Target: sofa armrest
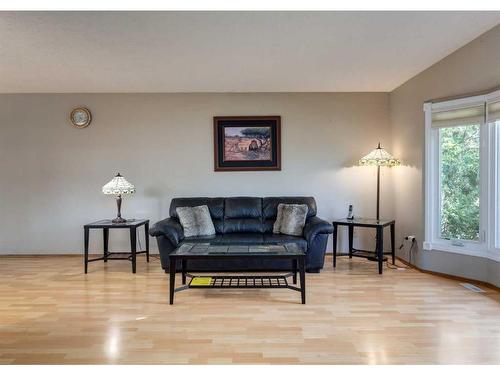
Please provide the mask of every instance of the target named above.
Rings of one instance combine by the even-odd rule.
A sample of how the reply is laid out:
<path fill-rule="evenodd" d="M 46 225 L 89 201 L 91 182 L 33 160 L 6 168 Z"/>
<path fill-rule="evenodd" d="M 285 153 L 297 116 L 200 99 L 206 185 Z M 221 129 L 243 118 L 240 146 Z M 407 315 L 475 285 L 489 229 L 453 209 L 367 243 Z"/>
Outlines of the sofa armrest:
<path fill-rule="evenodd" d="M 178 245 L 181 240 L 184 239 L 183 229 L 179 222 L 171 218 L 167 218 L 154 224 L 149 230 L 149 234 L 154 237 L 163 236 L 167 237 L 174 247 Z"/>
<path fill-rule="evenodd" d="M 329 234 L 333 233 L 333 228 L 332 224 L 328 222 L 317 217 L 312 217 L 307 220 L 304 229 L 304 236 L 307 242 L 311 243 L 318 234 Z"/>

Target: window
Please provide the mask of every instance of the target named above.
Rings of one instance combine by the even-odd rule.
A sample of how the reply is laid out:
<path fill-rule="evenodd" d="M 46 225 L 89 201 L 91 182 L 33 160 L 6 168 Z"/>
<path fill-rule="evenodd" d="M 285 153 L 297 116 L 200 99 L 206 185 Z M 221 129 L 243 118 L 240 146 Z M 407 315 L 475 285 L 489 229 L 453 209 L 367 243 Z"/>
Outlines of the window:
<path fill-rule="evenodd" d="M 440 181 L 440 238 L 462 240 L 479 241 L 480 223 L 480 147 L 479 124 L 474 124 L 448 128 L 443 128 L 439 130 L 440 153 L 439 157 Z"/>
<path fill-rule="evenodd" d="M 490 258 L 500 260 L 500 140 L 500 91 L 489 94 L 436 103 L 424 103 L 426 132 L 425 195 L 425 236 L 424 249 L 447 251 Z"/>
<path fill-rule="evenodd" d="M 488 125 L 490 129 L 492 141 L 493 156 L 494 160 L 492 164 L 491 173 L 494 186 L 494 190 L 492 200 L 496 202 L 494 210 L 492 214 L 493 236 L 493 240 L 496 248 L 500 248 L 500 100 L 491 100 L 487 105 L 487 111 Z"/>

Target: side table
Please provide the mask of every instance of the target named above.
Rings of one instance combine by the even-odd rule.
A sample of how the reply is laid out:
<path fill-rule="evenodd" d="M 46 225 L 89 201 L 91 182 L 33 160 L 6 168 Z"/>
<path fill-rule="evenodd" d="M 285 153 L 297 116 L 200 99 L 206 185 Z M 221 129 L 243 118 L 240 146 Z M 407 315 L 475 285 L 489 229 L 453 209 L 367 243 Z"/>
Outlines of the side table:
<path fill-rule="evenodd" d="M 144 253 L 146 254 L 147 263 L 149 260 L 149 220 L 143 219 L 132 219 L 122 223 L 114 223 L 110 220 L 102 220 L 84 225 L 84 265 L 85 273 L 87 273 L 88 263 L 90 262 L 102 260 L 106 262 L 109 260 L 129 260 L 132 264 L 132 272 L 136 274 L 136 255 Z M 129 229 L 130 231 L 131 252 L 108 252 L 109 236 L 109 229 Z M 103 256 L 98 258 L 89 259 L 89 239 L 90 229 L 103 229 Z M 144 224 L 145 228 L 145 251 L 136 251 L 137 233 L 137 229 Z"/>
<path fill-rule="evenodd" d="M 336 260 L 337 256 L 360 257 L 377 261 L 379 274 L 382 274 L 383 270 L 384 255 L 391 255 L 393 265 L 395 262 L 395 220 L 363 218 L 355 218 L 351 220 L 343 218 L 332 222 L 333 228 L 333 266 L 336 267 Z M 359 227 L 376 228 L 376 248 L 375 252 L 371 251 L 355 249 L 353 247 L 354 227 Z M 348 226 L 349 242 L 349 252 L 346 254 L 337 254 L 337 240 L 338 226 Z M 391 252 L 387 253 L 383 253 L 383 228 L 390 225 L 391 241 Z"/>

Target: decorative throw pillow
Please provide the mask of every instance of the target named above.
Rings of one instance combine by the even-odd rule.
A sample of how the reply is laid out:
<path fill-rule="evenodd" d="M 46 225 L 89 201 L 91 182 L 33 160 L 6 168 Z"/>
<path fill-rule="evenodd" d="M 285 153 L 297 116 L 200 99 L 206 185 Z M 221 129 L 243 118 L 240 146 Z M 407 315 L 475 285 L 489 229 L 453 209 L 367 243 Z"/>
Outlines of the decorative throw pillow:
<path fill-rule="evenodd" d="M 308 206 L 304 204 L 279 204 L 277 211 L 277 217 L 273 227 L 273 233 L 278 234 L 286 234 L 296 236 L 302 236 L 308 211 Z"/>
<path fill-rule="evenodd" d="M 211 218 L 209 209 L 207 205 L 193 207 L 198 228 L 198 236 L 212 236 L 216 234 L 215 228 L 213 222 Z"/>
<path fill-rule="evenodd" d="M 283 208 L 284 204 L 278 204 L 277 211 L 277 216 L 273 226 L 273 233 L 278 234 L 280 234 L 281 222 L 282 224 L 283 218 Z"/>
<path fill-rule="evenodd" d="M 183 228 L 185 237 L 204 236 L 208 236 L 215 235 L 215 230 L 210 214 L 207 204 L 202 206 L 190 207 L 179 207 L 175 209 L 179 217 L 180 223 Z"/>

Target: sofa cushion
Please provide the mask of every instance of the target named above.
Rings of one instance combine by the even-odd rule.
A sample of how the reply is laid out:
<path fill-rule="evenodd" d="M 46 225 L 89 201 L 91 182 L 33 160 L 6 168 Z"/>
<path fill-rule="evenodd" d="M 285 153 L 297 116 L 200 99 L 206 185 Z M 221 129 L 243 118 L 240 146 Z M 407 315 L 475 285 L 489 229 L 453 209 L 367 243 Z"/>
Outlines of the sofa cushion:
<path fill-rule="evenodd" d="M 224 204 L 225 208 L 224 213 L 224 226 L 223 233 L 263 233 L 262 218 L 262 198 L 244 197 L 232 197 L 230 198 L 226 198 Z"/>
<path fill-rule="evenodd" d="M 224 198 L 212 198 L 200 197 L 198 198 L 174 198 L 172 199 L 169 212 L 171 217 L 178 218 L 176 210 L 177 207 L 192 207 L 204 205 L 208 206 L 212 219 L 223 219 L 224 215 Z"/>
<path fill-rule="evenodd" d="M 265 233 L 272 233 L 273 231 L 273 229 L 276 218 L 271 218 L 273 219 L 264 219 L 262 225 L 264 234 Z"/>
<path fill-rule="evenodd" d="M 221 241 L 223 243 L 228 243 L 234 244 L 243 243 L 262 244 L 263 242 L 263 235 L 259 233 L 229 233 L 223 235 Z"/>
<path fill-rule="evenodd" d="M 197 197 L 195 198 L 173 198 L 170 205 L 169 213 L 171 217 L 178 219 L 178 215 L 176 211 L 177 207 L 194 207 L 196 206 L 207 205 L 209 209 L 213 224 L 217 233 L 223 233 L 224 206 L 224 198 L 217 198 Z"/>
<path fill-rule="evenodd" d="M 269 234 L 264 234 L 263 238 L 263 242 L 267 244 L 274 243 L 278 244 L 289 243 L 294 243 L 298 245 L 302 250 L 306 251 L 307 249 L 307 241 L 302 237 L 293 236 L 281 234 L 276 234 L 273 233 Z"/>
<path fill-rule="evenodd" d="M 193 237 L 199 235 L 198 230 L 197 221 L 193 207 L 179 207 L 176 209 L 183 231 L 185 237 Z"/>
<path fill-rule="evenodd" d="M 260 219 L 226 219 L 224 222 L 224 227 L 223 234 L 232 233 L 263 233 L 262 223 Z"/>
<path fill-rule="evenodd" d="M 263 219 L 275 219 L 277 215 L 277 208 L 280 203 L 285 204 L 304 204 L 308 206 L 308 210 L 307 217 L 316 216 L 317 212 L 316 200 L 312 197 L 267 197 L 263 199 L 262 207 L 263 213 Z"/>
<path fill-rule="evenodd" d="M 273 233 L 278 234 L 285 234 L 295 236 L 302 236 L 308 210 L 308 206 L 303 204 L 278 204 L 278 210 L 277 217 L 275 223 L 273 227 Z"/>
<path fill-rule="evenodd" d="M 187 238 L 186 238 L 180 243 L 209 243 L 213 244 L 214 243 L 218 243 L 222 241 L 222 237 L 221 233 L 213 236 L 199 236 Z"/>
<path fill-rule="evenodd" d="M 224 204 L 225 204 L 224 215 L 224 219 L 243 218 L 256 218 L 260 219 L 262 216 L 262 199 L 253 197 L 233 197 L 229 198 L 226 198 Z"/>
<path fill-rule="evenodd" d="M 214 226 L 207 206 L 203 205 L 204 206 L 188 207 L 178 207 L 176 211 L 179 217 L 180 222 L 183 228 L 184 235 L 185 237 L 202 236 L 210 236 L 216 234 Z"/>

